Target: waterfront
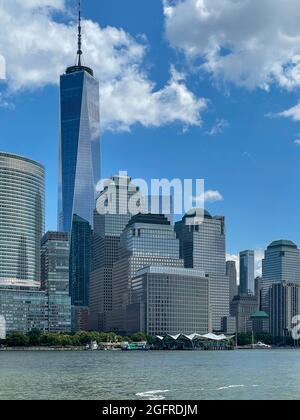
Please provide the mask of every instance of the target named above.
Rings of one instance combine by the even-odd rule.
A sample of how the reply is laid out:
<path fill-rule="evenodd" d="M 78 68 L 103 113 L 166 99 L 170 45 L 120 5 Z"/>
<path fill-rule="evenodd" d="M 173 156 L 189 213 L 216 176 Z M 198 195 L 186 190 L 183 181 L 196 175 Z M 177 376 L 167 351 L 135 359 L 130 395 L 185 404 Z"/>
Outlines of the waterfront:
<path fill-rule="evenodd" d="M 136 400 L 167 399 L 171 400 L 186 399 L 200 400 L 223 399 L 253 399 L 300 399 L 300 350 L 264 350 L 252 351 L 245 350 L 232 352 L 79 352 L 0 352 L 0 399 L 89 399 L 108 400 L 119 399 Z"/>

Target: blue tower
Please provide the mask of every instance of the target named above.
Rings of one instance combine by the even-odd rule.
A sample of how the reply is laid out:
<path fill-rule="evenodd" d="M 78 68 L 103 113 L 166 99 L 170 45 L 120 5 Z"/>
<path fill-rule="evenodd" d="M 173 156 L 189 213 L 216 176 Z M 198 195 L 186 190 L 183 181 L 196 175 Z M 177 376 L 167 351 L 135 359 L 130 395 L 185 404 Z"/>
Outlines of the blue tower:
<path fill-rule="evenodd" d="M 76 65 L 67 68 L 66 72 L 60 77 L 60 128 L 59 151 L 59 194 L 58 217 L 58 227 L 59 231 L 70 233 L 74 214 L 88 221 L 93 227 L 93 212 L 95 207 L 96 191 L 95 187 L 100 178 L 100 123 L 99 100 L 99 82 L 94 76 L 93 69 L 82 65 L 82 46 L 80 0 L 79 3 L 78 36 L 78 45 Z"/>

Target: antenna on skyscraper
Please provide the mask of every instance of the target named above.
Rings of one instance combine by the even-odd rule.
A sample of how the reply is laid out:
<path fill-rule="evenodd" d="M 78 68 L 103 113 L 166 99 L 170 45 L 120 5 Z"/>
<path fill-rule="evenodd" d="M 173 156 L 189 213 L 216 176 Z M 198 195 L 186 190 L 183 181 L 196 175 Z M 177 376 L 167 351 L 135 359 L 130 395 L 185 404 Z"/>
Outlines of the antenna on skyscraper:
<path fill-rule="evenodd" d="M 81 22 L 81 0 L 78 0 L 78 48 L 77 52 L 78 58 L 78 66 L 82 66 L 81 60 L 82 52 L 82 45 Z"/>

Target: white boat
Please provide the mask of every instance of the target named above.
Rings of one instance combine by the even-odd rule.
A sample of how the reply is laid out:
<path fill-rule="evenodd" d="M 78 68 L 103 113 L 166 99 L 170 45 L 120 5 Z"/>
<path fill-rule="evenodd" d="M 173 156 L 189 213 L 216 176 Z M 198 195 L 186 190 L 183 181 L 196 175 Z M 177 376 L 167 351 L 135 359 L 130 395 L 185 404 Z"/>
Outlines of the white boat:
<path fill-rule="evenodd" d="M 255 349 L 272 349 L 272 346 L 266 344 L 261 342 L 259 342 L 253 345 L 254 350 Z"/>

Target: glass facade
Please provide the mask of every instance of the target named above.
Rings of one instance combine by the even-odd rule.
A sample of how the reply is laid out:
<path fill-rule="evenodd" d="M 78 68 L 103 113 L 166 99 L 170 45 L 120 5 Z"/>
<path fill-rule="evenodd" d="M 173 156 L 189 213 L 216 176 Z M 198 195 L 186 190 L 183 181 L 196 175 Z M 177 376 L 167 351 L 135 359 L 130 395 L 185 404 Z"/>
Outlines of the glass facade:
<path fill-rule="evenodd" d="M 225 218 L 222 216 L 212 216 L 209 212 L 205 211 L 203 221 L 199 223 L 203 214 L 202 209 L 194 209 L 186 214 L 181 221 L 175 224 L 176 235 L 180 242 L 180 257 L 184 259 L 185 268 L 192 268 L 203 271 L 210 278 L 210 300 L 213 330 L 218 331 L 222 329 L 222 318 L 229 316 L 229 279 L 226 275 L 226 247 Z"/>
<path fill-rule="evenodd" d="M 112 311 L 112 276 L 113 264 L 118 260 L 119 256 L 120 236 L 124 229 L 131 219 L 131 215 L 128 210 L 128 204 L 131 198 L 138 193 L 138 189 L 133 185 L 129 177 L 117 175 L 111 178 L 115 186 L 115 190 L 116 210 L 115 214 L 100 214 L 95 209 L 94 218 L 93 247 L 93 270 L 91 274 L 90 285 L 90 329 L 102 331 L 106 330 L 106 313 Z M 104 188 L 97 200 L 96 209 L 100 205 L 104 205 L 109 199 L 110 192 L 108 188 Z"/>
<path fill-rule="evenodd" d="M 92 261 L 91 257 L 92 249 L 92 230 L 89 222 L 76 215 L 73 218 L 70 251 L 70 266 L 69 283 L 71 300 L 73 306 L 88 307 L 89 305 L 89 288 L 91 267 Z"/>
<path fill-rule="evenodd" d="M 16 279 L 32 281 L 40 281 L 40 243 L 44 230 L 45 175 L 44 167 L 29 159 L 14 155 L 5 153 L 0 153 L 0 279 Z"/>
<path fill-rule="evenodd" d="M 120 237 L 120 245 L 119 258 L 113 267 L 112 292 L 112 311 L 109 315 L 108 325 L 108 329 L 122 332 L 126 330 L 126 308 L 131 300 L 131 280 L 136 274 L 138 270 L 151 265 L 160 266 L 183 267 L 183 262 L 179 257 L 179 242 L 176 238 L 175 232 L 169 221 L 165 216 L 148 214 L 146 215 L 138 214 L 131 219 Z"/>
<path fill-rule="evenodd" d="M 94 78 L 90 69 L 80 66 L 67 69 L 66 74 L 62 75 L 60 81 L 60 124 L 59 165 L 59 198 L 58 219 L 59 230 L 69 233 L 72 225 L 72 219 L 74 214 L 78 215 L 93 225 L 93 212 L 95 207 L 96 185 L 100 178 L 100 125 L 99 102 L 99 82 Z"/>
<path fill-rule="evenodd" d="M 225 225 L 225 221 L 224 217 L 212 216 L 205 210 L 203 222 L 199 224 L 197 221 L 197 209 L 194 213 L 190 213 L 184 216 L 182 221 L 176 223 L 175 228 L 177 236 L 180 241 L 180 256 L 185 260 L 185 267 L 198 269 L 207 272 L 205 273 L 225 275 L 226 269 Z M 194 219 L 196 223 L 192 223 Z"/>
<path fill-rule="evenodd" d="M 69 295 L 69 243 L 68 234 L 60 232 L 47 232 L 42 240 L 41 249 L 42 288 L 48 296 L 49 302 L 48 310 L 49 322 L 49 332 L 65 332 L 71 330 L 71 299 Z"/>
<path fill-rule="evenodd" d="M 248 250 L 240 253 L 240 294 L 248 294 L 255 295 L 255 286 L 254 282 L 255 278 L 255 255 L 254 251 Z"/>
<path fill-rule="evenodd" d="M 153 267 L 153 266 L 139 271 L 132 281 L 132 302 L 127 308 L 127 329 L 129 333 L 145 332 L 151 336 L 182 333 L 185 334 L 191 334 L 195 333 L 204 334 L 211 332 L 211 324 L 209 294 L 209 279 L 205 277 L 204 273 L 198 270 L 180 268 L 162 267 Z"/>

